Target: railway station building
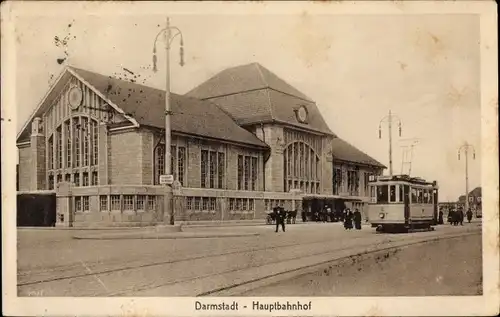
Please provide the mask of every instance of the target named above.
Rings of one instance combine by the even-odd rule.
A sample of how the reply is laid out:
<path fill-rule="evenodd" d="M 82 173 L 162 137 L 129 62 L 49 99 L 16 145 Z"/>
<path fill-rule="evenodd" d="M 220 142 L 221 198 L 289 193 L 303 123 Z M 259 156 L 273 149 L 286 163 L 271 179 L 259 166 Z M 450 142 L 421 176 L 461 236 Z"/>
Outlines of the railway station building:
<path fill-rule="evenodd" d="M 119 225 L 140 226 L 166 222 L 173 211 L 176 222 L 253 220 L 264 219 L 274 206 L 280 205 L 289 210 L 310 211 L 328 204 L 334 208 L 358 208 L 363 212 L 369 199 L 368 182 L 369 175 L 381 175 L 385 166 L 339 137 L 329 128 L 314 101 L 259 64 L 253 63 L 223 70 L 184 95 L 171 94 L 171 157 L 166 157 L 164 141 L 165 115 L 165 92 L 132 82 L 68 66 L 58 78 L 19 133 L 17 139 L 19 158 L 18 193 L 52 194 L 56 196 L 57 224 L 69 226 L 110 226 Z M 175 183 L 174 200 L 164 200 L 164 193 L 171 188 L 159 184 L 160 175 L 164 175 L 164 161 L 170 159 Z"/>

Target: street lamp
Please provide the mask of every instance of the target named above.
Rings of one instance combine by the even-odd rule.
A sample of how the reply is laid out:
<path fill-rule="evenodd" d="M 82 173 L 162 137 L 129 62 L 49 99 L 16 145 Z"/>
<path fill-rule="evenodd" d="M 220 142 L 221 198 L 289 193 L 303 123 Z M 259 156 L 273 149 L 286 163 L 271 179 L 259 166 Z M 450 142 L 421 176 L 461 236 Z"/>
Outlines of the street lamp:
<path fill-rule="evenodd" d="M 468 155 L 470 148 L 472 151 L 473 156 L 472 157 L 475 161 L 475 150 L 474 146 L 466 142 L 461 146 L 459 147 L 458 152 L 458 160 L 460 160 L 460 155 L 463 149 L 465 156 L 465 188 L 466 192 L 465 197 L 466 201 L 465 202 L 465 212 L 467 212 L 469 208 L 469 202 L 468 198 L 469 194 L 468 183 Z"/>
<path fill-rule="evenodd" d="M 388 123 L 389 145 L 389 165 L 390 163 L 389 172 L 390 176 L 394 175 L 393 174 L 392 159 L 392 128 L 393 120 L 397 120 L 399 129 L 399 136 L 401 136 L 402 129 L 402 125 L 401 121 L 399 117 L 395 115 L 389 110 L 389 114 L 381 119 L 379 125 L 379 139 L 383 138 L 382 137 L 382 128 L 381 130 L 382 123 Z"/>
<path fill-rule="evenodd" d="M 156 45 L 159 37 L 163 32 L 166 48 L 166 80 L 165 103 L 165 175 L 171 175 L 171 135 L 170 116 L 172 113 L 170 109 L 170 50 L 173 39 L 180 35 L 180 65 L 184 66 L 184 60 L 183 35 L 179 28 L 170 25 L 169 17 L 166 18 L 166 28 L 159 31 L 155 38 L 153 48 L 153 71 L 157 73 L 157 64 Z M 174 218 L 173 205 L 170 214 L 170 224 L 174 225 Z M 165 194 L 165 209 L 168 201 L 168 191 Z"/>

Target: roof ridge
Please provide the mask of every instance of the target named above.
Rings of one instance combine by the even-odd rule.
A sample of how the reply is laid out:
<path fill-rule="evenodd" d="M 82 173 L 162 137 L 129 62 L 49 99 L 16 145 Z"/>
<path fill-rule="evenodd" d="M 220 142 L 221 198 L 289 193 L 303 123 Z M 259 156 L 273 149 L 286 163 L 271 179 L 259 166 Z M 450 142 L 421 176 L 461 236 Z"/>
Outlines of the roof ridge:
<path fill-rule="evenodd" d="M 251 63 L 257 68 L 257 70 L 259 73 L 261 78 L 265 85 L 265 88 L 271 88 L 268 81 L 267 80 L 262 71 L 262 65 L 256 62 L 253 62 L 255 63 Z"/>

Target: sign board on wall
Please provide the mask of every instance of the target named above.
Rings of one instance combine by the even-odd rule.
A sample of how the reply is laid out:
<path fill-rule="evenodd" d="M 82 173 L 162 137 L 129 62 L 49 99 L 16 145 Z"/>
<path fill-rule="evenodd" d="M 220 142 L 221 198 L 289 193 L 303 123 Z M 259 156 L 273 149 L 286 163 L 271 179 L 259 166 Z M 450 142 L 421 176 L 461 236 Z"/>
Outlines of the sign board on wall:
<path fill-rule="evenodd" d="M 160 175 L 160 177 L 159 181 L 161 185 L 169 185 L 173 184 L 174 180 L 174 179 L 173 175 Z"/>

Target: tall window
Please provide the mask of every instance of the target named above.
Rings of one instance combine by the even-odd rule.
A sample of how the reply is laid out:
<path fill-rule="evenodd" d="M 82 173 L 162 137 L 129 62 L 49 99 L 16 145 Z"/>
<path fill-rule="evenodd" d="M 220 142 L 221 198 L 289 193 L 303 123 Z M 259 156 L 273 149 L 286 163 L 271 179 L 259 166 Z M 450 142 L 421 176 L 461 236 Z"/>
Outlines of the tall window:
<path fill-rule="evenodd" d="M 202 150 L 201 153 L 201 187 L 204 188 L 206 187 L 206 183 L 208 166 L 208 151 L 206 150 Z"/>
<path fill-rule="evenodd" d="M 83 120 L 81 128 L 81 132 L 83 135 L 83 166 L 88 166 L 89 164 L 89 137 L 88 120 L 87 118 L 83 118 Z"/>
<path fill-rule="evenodd" d="M 79 118 L 75 118 L 74 120 L 73 118 L 73 135 L 75 144 L 75 165 L 76 167 L 80 167 L 80 163 L 81 135 L 81 129 L 77 127 L 79 127 Z"/>
<path fill-rule="evenodd" d="M 238 155 L 238 168 L 237 166 L 238 174 L 238 190 L 240 190 L 242 189 L 243 177 L 243 157 L 242 155 Z"/>
<path fill-rule="evenodd" d="M 93 139 L 92 165 L 98 165 L 98 160 L 99 148 L 98 144 L 99 134 L 99 127 L 97 122 L 96 121 L 92 121 Z"/>
<path fill-rule="evenodd" d="M 284 188 L 285 192 L 295 188 L 302 188 L 305 192 L 315 193 L 319 187 L 319 158 L 316 151 L 307 143 L 303 141 L 296 141 L 288 144 L 283 153 L 284 161 L 284 166 L 286 167 L 286 171 L 284 174 Z M 296 135 L 297 139 L 301 140 L 300 135 Z M 302 139 L 306 139 L 305 135 Z"/>
<path fill-rule="evenodd" d="M 249 190 L 250 166 L 250 160 L 251 158 L 247 156 L 245 156 L 244 161 L 244 190 Z"/>
<path fill-rule="evenodd" d="M 256 190 L 257 177 L 258 173 L 258 161 L 256 157 L 252 157 L 251 160 L 251 190 Z"/>
<path fill-rule="evenodd" d="M 73 167 L 72 166 L 72 148 L 71 129 L 71 122 L 66 120 L 65 125 L 66 145 L 66 166 L 69 168 Z"/>
<path fill-rule="evenodd" d="M 210 167 L 209 176 L 209 184 L 210 188 L 215 188 L 215 181 L 217 166 L 217 153 L 213 151 L 210 151 L 209 162 Z"/>
<path fill-rule="evenodd" d="M 186 151 L 185 147 L 179 147 L 178 150 L 178 179 L 182 186 L 184 186 L 185 163 L 186 157 Z"/>
<path fill-rule="evenodd" d="M 48 155 L 49 169 L 54 169 L 53 152 L 53 148 L 54 140 L 53 142 L 53 137 L 52 135 L 49 139 L 48 144 Z"/>
<path fill-rule="evenodd" d="M 56 148 L 57 158 L 57 166 L 60 170 L 63 166 L 62 157 L 62 132 L 61 127 L 58 127 L 56 131 L 56 140 L 57 144 Z"/>
<path fill-rule="evenodd" d="M 218 155 L 218 188 L 222 189 L 224 185 L 223 185 L 225 174 L 225 158 L 224 153 L 219 152 Z"/>
<path fill-rule="evenodd" d="M 171 148 L 170 156 L 171 160 L 170 165 L 171 163 L 171 174 L 173 175 L 174 179 L 177 179 L 177 166 L 176 162 L 177 154 L 177 148 L 174 144 Z"/>
<path fill-rule="evenodd" d="M 165 167 L 165 155 L 164 151 L 165 147 L 164 145 L 158 145 L 156 149 L 156 156 L 155 154 L 156 160 L 156 181 L 159 185 L 159 181 L 160 175 L 164 175 Z"/>

